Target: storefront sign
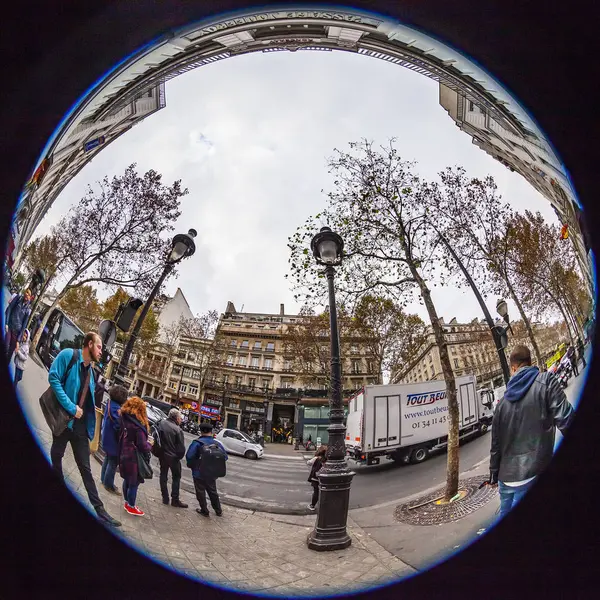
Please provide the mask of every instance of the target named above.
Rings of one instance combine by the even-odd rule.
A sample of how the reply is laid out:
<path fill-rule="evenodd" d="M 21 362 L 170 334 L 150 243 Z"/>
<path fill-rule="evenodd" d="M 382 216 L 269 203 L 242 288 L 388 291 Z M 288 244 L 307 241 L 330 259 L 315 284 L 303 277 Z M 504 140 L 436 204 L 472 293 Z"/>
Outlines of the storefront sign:
<path fill-rule="evenodd" d="M 214 408 L 209 406 L 202 405 L 200 409 L 201 414 L 210 418 L 214 418 L 219 417 L 220 413 L 220 411 L 218 408 Z"/>
<path fill-rule="evenodd" d="M 195 34 L 194 39 L 238 26 L 265 22 L 283 19 L 319 19 L 350 23 L 360 23 L 375 26 L 380 24 L 381 20 L 367 17 L 363 15 L 341 12 L 335 12 L 315 11 L 308 10 L 306 11 L 282 11 L 262 13 L 244 16 L 207 26 L 201 30 L 198 35 Z"/>

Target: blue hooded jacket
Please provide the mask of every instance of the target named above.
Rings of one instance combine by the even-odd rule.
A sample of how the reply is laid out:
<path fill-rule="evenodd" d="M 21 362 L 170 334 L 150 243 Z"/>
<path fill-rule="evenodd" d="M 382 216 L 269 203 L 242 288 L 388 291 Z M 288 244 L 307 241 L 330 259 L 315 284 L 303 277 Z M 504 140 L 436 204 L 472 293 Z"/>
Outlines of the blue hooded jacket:
<path fill-rule="evenodd" d="M 119 450 L 118 445 L 121 428 L 120 414 L 121 404 L 111 398 L 107 405 L 107 409 L 104 415 L 103 420 L 101 433 L 102 447 L 107 456 L 115 457 L 119 457 Z"/>
<path fill-rule="evenodd" d="M 509 381 L 507 387 L 504 397 L 508 402 L 517 402 L 522 399 L 533 384 L 539 373 L 539 368 L 535 366 L 530 367 L 524 367 L 518 370 Z"/>
<path fill-rule="evenodd" d="M 69 371 L 63 388 L 62 381 L 64 376 L 73 355 L 74 349 L 64 349 L 57 355 L 52 364 L 48 374 L 48 381 L 54 392 L 57 399 L 66 411 L 74 417 L 76 413 L 78 398 L 78 391 L 82 384 L 80 376 L 83 359 L 82 352 L 80 351 L 78 360 Z M 91 394 L 86 394 L 86 400 L 87 404 L 85 413 L 87 418 L 86 427 L 89 439 L 92 440 L 94 436 L 96 419 L 94 402 L 95 384 L 93 370 L 90 365 L 90 381 L 89 386 Z M 68 424 L 68 428 L 72 430 L 75 419 L 73 417 Z"/>

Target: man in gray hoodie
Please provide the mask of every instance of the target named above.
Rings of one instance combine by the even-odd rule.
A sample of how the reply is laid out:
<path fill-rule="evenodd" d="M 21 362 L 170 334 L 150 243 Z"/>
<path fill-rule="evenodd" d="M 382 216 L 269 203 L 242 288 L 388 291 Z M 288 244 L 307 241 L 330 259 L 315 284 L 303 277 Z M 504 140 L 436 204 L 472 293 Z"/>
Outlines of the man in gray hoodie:
<path fill-rule="evenodd" d="M 499 485 L 501 517 L 507 515 L 514 504 L 520 501 L 534 483 L 535 479 L 550 463 L 554 451 L 556 427 L 563 433 L 571 423 L 574 412 L 554 374 L 543 372 L 531 365 L 531 352 L 526 346 L 517 345 L 510 355 L 511 378 L 503 398 L 497 406 L 493 419 L 490 464 L 490 485 Z"/>

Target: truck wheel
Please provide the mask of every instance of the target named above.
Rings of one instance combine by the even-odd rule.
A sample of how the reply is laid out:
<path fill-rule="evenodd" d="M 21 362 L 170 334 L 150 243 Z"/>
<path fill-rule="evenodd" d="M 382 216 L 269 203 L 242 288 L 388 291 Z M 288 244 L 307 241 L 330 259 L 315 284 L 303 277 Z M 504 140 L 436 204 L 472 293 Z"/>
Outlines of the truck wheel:
<path fill-rule="evenodd" d="M 488 423 L 481 423 L 480 429 L 480 433 L 483 435 L 484 434 L 488 431 Z"/>
<path fill-rule="evenodd" d="M 413 464 L 417 464 L 423 462 L 428 458 L 429 454 L 429 449 L 425 447 L 420 447 L 422 448 L 417 448 L 412 451 L 410 457 L 410 462 Z"/>

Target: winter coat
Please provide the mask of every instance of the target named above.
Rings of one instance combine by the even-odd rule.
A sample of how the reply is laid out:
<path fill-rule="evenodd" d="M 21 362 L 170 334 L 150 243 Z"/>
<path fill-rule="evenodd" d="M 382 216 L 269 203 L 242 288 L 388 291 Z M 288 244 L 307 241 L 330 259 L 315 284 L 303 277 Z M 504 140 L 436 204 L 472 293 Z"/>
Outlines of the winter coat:
<path fill-rule="evenodd" d="M 556 428 L 563 432 L 568 428 L 575 413 L 555 376 L 548 372 L 541 373 L 537 367 L 523 367 L 510 379 L 504 396 L 497 407 L 493 418 L 490 465 L 490 476 L 492 481 L 511 482 L 520 482 L 537 476 L 547 467 L 553 456 Z"/>
<path fill-rule="evenodd" d="M 13 334 L 17 335 L 19 342 L 21 339 L 31 312 L 31 302 L 26 303 L 23 296 L 18 293 L 10 302 L 5 313 L 5 324 Z"/>
<path fill-rule="evenodd" d="M 184 435 L 181 429 L 174 420 L 168 418 L 163 420 L 158 424 L 158 429 L 161 447 L 164 457 L 170 459 L 182 459 L 186 454 Z"/>
<path fill-rule="evenodd" d="M 19 349 L 15 355 L 15 367 L 18 369 L 24 370 L 27 361 L 29 357 L 29 349 L 30 345 L 29 342 L 30 338 L 29 334 L 29 330 L 25 329 L 23 333 L 27 333 L 27 342 L 19 342 Z"/>
<path fill-rule="evenodd" d="M 148 453 L 152 450 L 148 440 L 148 433 L 146 427 L 134 417 L 128 413 L 121 416 L 121 431 L 119 441 L 119 471 L 121 476 L 129 486 L 138 485 L 144 481 L 140 476 L 138 471 L 137 456 L 136 450 L 142 453 Z"/>
<path fill-rule="evenodd" d="M 81 366 L 83 362 L 82 351 L 79 352 L 79 359 L 70 370 L 63 388 L 62 381 L 74 352 L 74 349 L 64 349 L 56 356 L 48 373 L 48 380 L 59 402 L 68 413 L 74 417 L 79 399 L 79 390 L 81 386 Z M 89 386 L 90 394 L 86 394 L 85 406 L 84 411 L 86 415 L 86 427 L 89 439 L 93 440 L 96 422 L 94 401 L 95 385 L 93 370 L 90 365 L 90 382 Z M 68 428 L 73 430 L 74 418 L 68 423 Z"/>
<path fill-rule="evenodd" d="M 323 466 L 326 460 L 322 457 L 315 457 L 308 480 L 308 481 L 314 485 L 316 483 L 317 485 L 319 481 L 317 475 L 317 474 Z"/>
<path fill-rule="evenodd" d="M 121 419 L 119 413 L 121 406 L 116 400 L 109 399 L 103 419 L 101 434 L 102 447 L 107 455 L 113 457 L 118 457 L 119 453 L 119 439 L 121 428 Z"/>

